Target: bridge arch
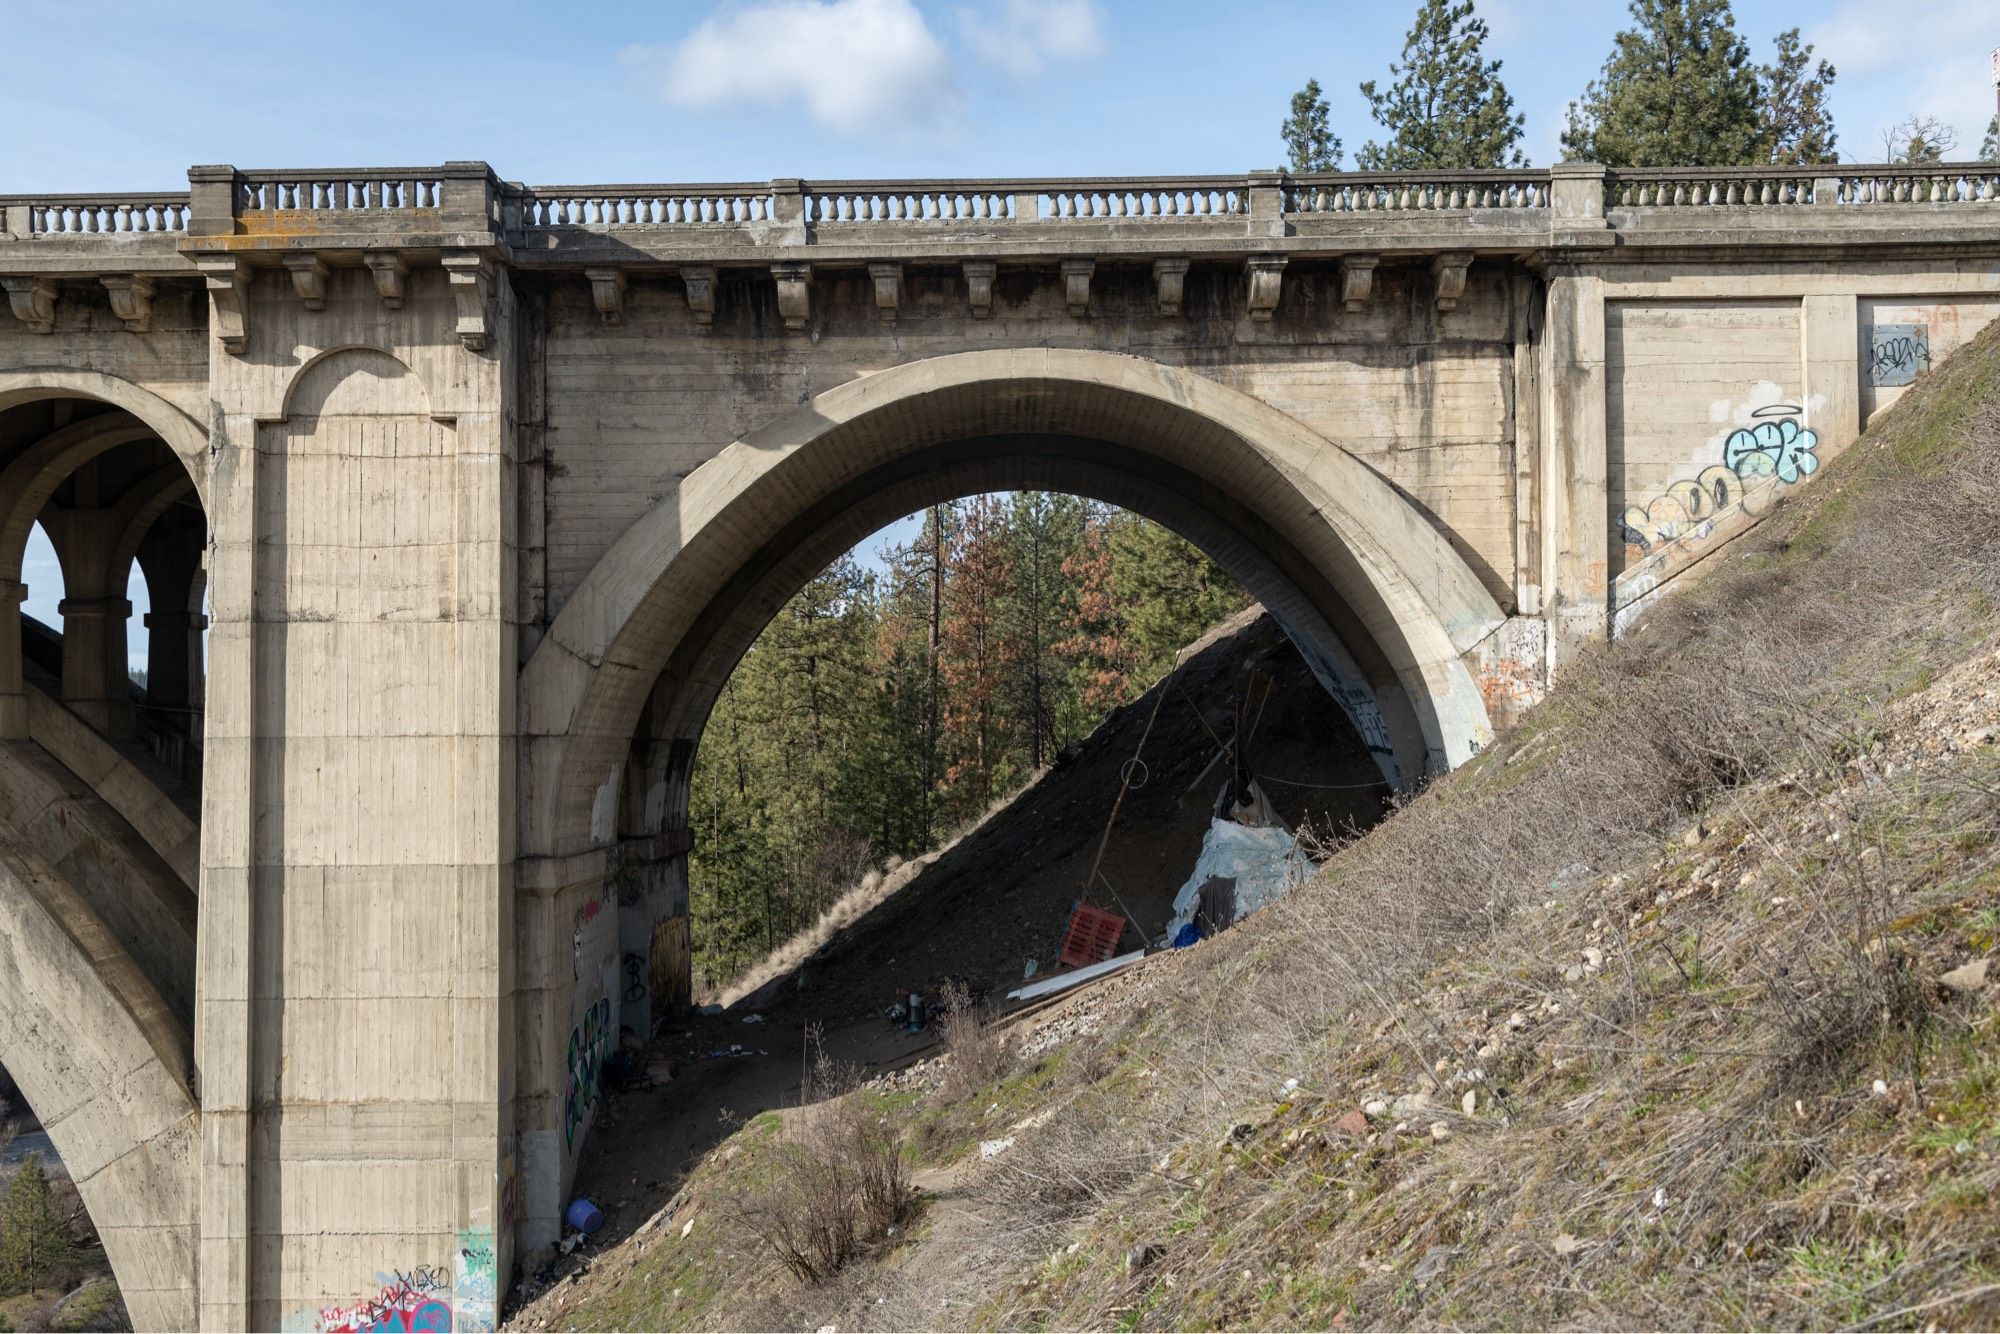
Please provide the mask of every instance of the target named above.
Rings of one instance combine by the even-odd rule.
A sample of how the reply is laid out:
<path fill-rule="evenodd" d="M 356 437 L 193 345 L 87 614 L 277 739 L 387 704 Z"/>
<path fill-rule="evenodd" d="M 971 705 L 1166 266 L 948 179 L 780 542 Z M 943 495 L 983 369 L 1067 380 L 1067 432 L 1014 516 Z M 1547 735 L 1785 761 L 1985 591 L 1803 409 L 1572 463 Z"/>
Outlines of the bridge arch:
<path fill-rule="evenodd" d="M 136 1329 L 194 1328 L 197 1209 L 195 1159 L 200 1114 L 191 1084 L 191 1042 L 186 1023 L 81 892 L 36 850 L 12 839 L 0 839 L 0 1061 L 17 1082 L 63 1160 L 103 1242 Z M 18 756 L 4 757 L 11 781 Z"/>
<path fill-rule="evenodd" d="M 907 364 L 840 385 L 737 441 L 687 477 L 677 493 L 630 526 L 567 602 L 522 672 L 524 853 L 573 855 L 614 837 L 621 769 L 642 707 L 663 680 L 670 694 L 670 734 L 692 744 L 729 669 L 781 603 L 834 555 L 884 522 L 938 500 L 983 490 L 1041 488 L 1088 494 L 1154 517 L 1205 547 L 1275 611 L 1313 661 L 1331 670 L 1352 713 L 1366 701 L 1378 709 L 1394 769 L 1405 782 L 1461 763 L 1491 736 L 1483 703 L 1461 656 L 1505 618 L 1477 577 L 1417 508 L 1361 461 L 1271 406 L 1194 373 L 1115 353 L 1041 348 L 970 352 Z"/>
<path fill-rule="evenodd" d="M 0 371 L 0 414 L 29 408 L 25 434 L 0 455 L 0 687 L 0 1058 L 48 1133 L 92 1217 L 137 1328 L 189 1328 L 195 1325 L 198 1108 L 192 1032 L 198 842 L 195 822 L 119 744 L 130 739 L 87 706 L 129 696 L 122 618 L 109 630 L 142 542 L 167 510 L 208 490 L 207 433 L 169 402 L 116 376 L 29 367 Z M 56 551 L 63 568 L 64 649 L 61 688 L 34 683 L 24 674 L 17 611 L 23 596 L 22 561 L 29 534 L 68 480 L 91 464 L 114 469 L 116 480 Z M 102 657 L 101 689 L 72 697 L 72 669 Z M 71 598 L 90 632 L 71 633 Z M 185 560 L 201 563 L 198 532 Z"/>
<path fill-rule="evenodd" d="M 127 380 L 106 373 L 53 367 L 31 367 L 0 371 L 0 412 L 24 404 L 52 398 L 79 398 L 96 400 L 121 409 L 147 426 L 179 456 L 187 468 L 204 509 L 211 509 L 207 466 L 209 443 L 207 427 L 167 400 Z"/>

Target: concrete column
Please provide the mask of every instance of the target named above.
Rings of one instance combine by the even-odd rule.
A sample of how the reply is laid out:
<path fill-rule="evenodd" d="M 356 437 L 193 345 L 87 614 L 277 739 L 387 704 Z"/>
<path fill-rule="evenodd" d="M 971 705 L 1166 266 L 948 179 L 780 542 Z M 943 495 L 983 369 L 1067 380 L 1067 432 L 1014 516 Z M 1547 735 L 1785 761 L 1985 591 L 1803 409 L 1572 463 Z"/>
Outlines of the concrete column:
<path fill-rule="evenodd" d="M 1603 281 L 1595 275 L 1553 274 L 1549 282 L 1542 464 L 1545 606 L 1550 632 L 1550 668 L 1559 674 L 1587 642 L 1604 638 L 1608 631 L 1609 504 L 1607 483 L 1605 329 Z"/>
<path fill-rule="evenodd" d="M 148 632 L 147 696 L 150 705 L 165 710 L 191 710 L 194 705 L 194 675 L 192 665 L 198 650 L 199 632 L 206 627 L 207 618 L 182 609 L 149 611 L 143 619 Z"/>
<path fill-rule="evenodd" d="M 20 581 L 0 578 L 0 740 L 25 739 L 28 735 L 28 716 L 22 668 L 22 643 L 20 619 L 20 607 L 28 595 L 28 586 Z"/>
<path fill-rule="evenodd" d="M 134 735 L 128 670 L 127 624 L 133 609 L 131 602 L 122 596 L 67 597 L 57 605 L 63 620 L 64 646 L 61 691 L 63 703 L 106 737 L 126 740 Z"/>
<path fill-rule="evenodd" d="M 456 1330 L 492 1328 L 510 1258 L 515 1029 L 513 1021 L 516 523 L 511 286 L 452 282 L 467 271 L 412 264 L 405 302 L 388 319 L 368 273 L 334 270 L 322 311 L 308 312 L 270 275 L 250 283 L 245 356 L 212 355 L 211 676 L 205 750 L 198 1048 L 203 1070 L 202 1323 L 257 1328 L 317 1323 L 319 1310 L 371 1303 L 394 1271 L 450 1275 L 433 1291 Z"/>
<path fill-rule="evenodd" d="M 147 703 L 165 710 L 197 709 L 201 701 L 201 633 L 208 621 L 199 611 L 196 592 L 204 554 L 206 526 L 185 509 L 174 509 L 157 519 L 139 545 L 137 558 L 147 584 L 151 608 L 144 621 L 149 631 Z M 186 714 L 171 721 L 197 740 L 200 732 Z"/>
<path fill-rule="evenodd" d="M 1860 433 L 1860 341 L 1857 297 L 1852 292 L 1805 295 L 1802 307 L 1803 390 L 1807 424 L 1818 435 L 1820 456 L 1828 458 L 1854 441 Z"/>

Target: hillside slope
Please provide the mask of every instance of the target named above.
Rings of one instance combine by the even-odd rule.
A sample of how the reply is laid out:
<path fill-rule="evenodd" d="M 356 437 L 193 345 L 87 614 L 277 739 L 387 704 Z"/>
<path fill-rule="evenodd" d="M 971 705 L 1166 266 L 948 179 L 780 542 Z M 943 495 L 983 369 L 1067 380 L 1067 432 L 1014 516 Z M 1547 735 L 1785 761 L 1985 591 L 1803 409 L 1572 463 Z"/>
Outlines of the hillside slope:
<path fill-rule="evenodd" d="M 1698 1326 L 1987 1327 L 2000 1321 L 2000 930 L 2000 327 L 1937 370 L 1852 448 L 1625 640 L 1598 651 L 1510 736 L 1330 862 L 1315 888 L 1213 940 L 1151 961 L 1047 1021 L 997 1079 L 966 1088 L 948 1060 L 848 1096 L 902 1136 L 927 1192 L 920 1215 L 831 1282 L 809 1287 L 787 1276 L 745 1228 L 740 1202 L 770 1185 L 798 1117 L 762 1116 L 739 1128 L 633 1238 L 516 1317 L 530 1327 L 659 1328 Z"/>

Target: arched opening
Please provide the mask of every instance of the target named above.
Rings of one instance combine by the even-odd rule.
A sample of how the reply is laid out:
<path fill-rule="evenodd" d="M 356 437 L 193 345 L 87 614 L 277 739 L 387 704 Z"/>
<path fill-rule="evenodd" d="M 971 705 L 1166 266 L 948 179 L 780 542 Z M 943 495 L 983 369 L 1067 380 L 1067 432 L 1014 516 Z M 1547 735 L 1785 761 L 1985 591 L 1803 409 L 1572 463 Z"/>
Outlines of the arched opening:
<path fill-rule="evenodd" d="M 1020 489 L 1082 496 L 1147 517 L 1194 542 L 1267 607 L 1362 738 L 1375 777 L 1401 791 L 1468 759 L 1490 736 L 1485 709 L 1463 657 L 1505 618 L 1477 578 L 1423 514 L 1363 463 L 1268 405 L 1195 374 L 1128 357 L 1051 348 L 961 354 L 889 369 L 829 391 L 723 449 L 623 534 L 566 602 L 521 674 L 523 853 L 553 867 L 589 866 L 585 854 L 603 856 L 604 883 L 571 880 L 546 909 L 553 922 L 575 914 L 574 968 L 521 977 L 530 1033 L 570 1075 L 567 1089 L 531 1090 L 521 1124 L 554 1140 L 559 1171 L 527 1188 L 527 1245 L 572 1179 L 590 1111 L 568 1090 L 594 1088 L 590 1067 L 563 1066 L 564 1043 L 588 1053 L 591 1032 L 618 1037 L 622 950 L 644 939 L 598 908 L 630 894 L 654 911 L 685 902 L 690 778 L 704 726 L 732 669 L 775 613 L 833 558 L 897 517 L 967 496 Z"/>
<path fill-rule="evenodd" d="M 47 1139 L 50 1168 L 73 1182 L 133 1319 L 144 1326 L 192 1323 L 195 1121 L 193 1051 L 202 697 L 199 614 L 207 537 L 198 449 L 184 416 L 147 394 L 102 376 L 64 375 L 39 385 L 0 375 L 0 778 L 0 1060 Z"/>
<path fill-rule="evenodd" d="M 812 953 L 816 1016 L 832 1031 L 831 989 L 871 991 L 856 961 L 828 948 L 835 922 L 872 938 L 915 978 L 941 948 L 964 983 L 985 991 L 1030 967 L 1053 970 L 1067 912 L 1080 897 L 1128 918 L 1130 944 L 1159 942 L 1214 816 L 1239 784 L 1254 788 L 1284 828 L 1333 837 L 1374 823 L 1392 790 L 1393 758 L 1371 748 L 1348 713 L 1339 678 L 1201 549 L 1151 520 L 1094 500 L 1046 492 L 1016 492 L 935 503 L 839 555 L 776 610 L 712 695 L 685 775 L 652 729 L 674 714 L 644 714 L 620 788 L 620 847 L 641 841 L 678 816 L 672 784 L 687 781 L 687 902 L 620 891 L 620 911 L 686 913 L 696 1002 L 733 1000 L 777 984 Z M 892 891 L 950 930 L 874 917 Z"/>

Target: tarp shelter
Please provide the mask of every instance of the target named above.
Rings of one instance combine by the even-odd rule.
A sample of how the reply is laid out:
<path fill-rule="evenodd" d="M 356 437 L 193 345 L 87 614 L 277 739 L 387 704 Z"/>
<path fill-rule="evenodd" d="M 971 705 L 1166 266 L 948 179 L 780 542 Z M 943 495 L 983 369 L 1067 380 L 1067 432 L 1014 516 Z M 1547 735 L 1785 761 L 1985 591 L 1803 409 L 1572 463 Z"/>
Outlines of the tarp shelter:
<path fill-rule="evenodd" d="M 1314 867 L 1254 782 L 1245 800 L 1212 821 L 1193 872 L 1174 898 L 1174 915 L 1166 930 L 1167 940 L 1180 944 L 1182 932 L 1200 916 L 1203 936 L 1259 911 L 1305 880 Z M 1223 910 L 1233 888 L 1233 913 Z"/>

